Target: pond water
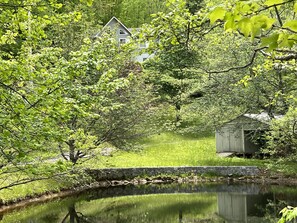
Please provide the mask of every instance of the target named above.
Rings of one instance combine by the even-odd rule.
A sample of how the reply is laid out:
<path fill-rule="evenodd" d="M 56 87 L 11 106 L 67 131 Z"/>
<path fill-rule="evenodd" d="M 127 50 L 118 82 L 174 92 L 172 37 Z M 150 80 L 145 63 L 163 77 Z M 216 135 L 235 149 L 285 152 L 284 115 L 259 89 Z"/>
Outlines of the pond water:
<path fill-rule="evenodd" d="M 156 185 L 123 186 L 92 190 L 86 192 L 82 194 L 62 199 L 57 199 L 46 203 L 33 205 L 0 215 L 0 223 L 15 223 L 19 222 L 30 223 L 142 223 L 175 223 L 192 223 L 196 222 L 211 223 L 239 223 L 276 222 L 279 217 L 279 211 L 287 205 L 297 206 L 297 189 L 288 187 L 235 184 L 228 185 L 224 184 L 160 184 Z"/>

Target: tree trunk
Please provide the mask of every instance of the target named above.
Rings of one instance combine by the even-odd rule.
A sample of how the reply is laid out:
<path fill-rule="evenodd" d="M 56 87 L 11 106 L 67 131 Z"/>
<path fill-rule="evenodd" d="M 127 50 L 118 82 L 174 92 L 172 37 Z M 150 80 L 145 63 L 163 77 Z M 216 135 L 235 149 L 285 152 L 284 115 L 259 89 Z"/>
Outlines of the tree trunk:
<path fill-rule="evenodd" d="M 74 164 L 76 164 L 78 158 L 75 154 L 75 140 L 69 140 L 68 144 L 69 148 L 69 160 Z"/>
<path fill-rule="evenodd" d="M 181 110 L 181 106 L 179 102 L 176 102 L 175 105 L 176 117 L 176 121 L 175 119 L 176 124 L 180 122 L 181 120 L 181 116 L 180 112 Z"/>

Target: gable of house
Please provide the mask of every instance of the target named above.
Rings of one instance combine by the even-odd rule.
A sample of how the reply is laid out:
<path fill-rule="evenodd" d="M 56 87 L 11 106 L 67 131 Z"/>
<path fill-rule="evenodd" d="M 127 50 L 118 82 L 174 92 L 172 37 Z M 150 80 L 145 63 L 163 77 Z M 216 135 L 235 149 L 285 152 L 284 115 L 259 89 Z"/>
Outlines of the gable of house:
<path fill-rule="evenodd" d="M 132 35 L 132 34 L 128 28 L 119 20 L 115 17 L 112 17 L 107 24 L 103 27 L 101 31 L 95 35 L 95 38 L 100 36 L 102 33 L 103 32 L 107 30 L 112 30 L 110 31 L 114 32 L 116 38 L 119 43 L 122 44 L 127 43 Z"/>
<path fill-rule="evenodd" d="M 129 42 L 130 38 L 132 38 L 133 34 L 139 32 L 140 28 L 127 28 L 120 20 L 115 17 L 112 17 L 107 24 L 103 27 L 102 31 L 101 31 L 95 35 L 95 38 L 100 36 L 103 32 L 107 30 L 111 30 L 115 35 L 115 37 L 117 41 L 120 45 Z M 141 43 L 140 45 L 139 43 L 139 48 L 135 54 L 134 61 L 141 62 L 143 62 L 147 59 L 153 55 L 140 51 L 148 47 L 148 43 Z"/>

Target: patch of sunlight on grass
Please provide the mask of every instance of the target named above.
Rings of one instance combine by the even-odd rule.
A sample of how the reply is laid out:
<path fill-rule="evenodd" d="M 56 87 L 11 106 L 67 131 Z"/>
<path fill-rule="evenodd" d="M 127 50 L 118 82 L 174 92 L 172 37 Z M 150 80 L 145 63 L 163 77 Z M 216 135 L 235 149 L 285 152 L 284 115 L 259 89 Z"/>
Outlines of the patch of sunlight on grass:
<path fill-rule="evenodd" d="M 249 165 L 262 165 L 261 161 L 252 159 L 234 158 L 221 158 L 216 154 L 215 143 L 215 139 L 214 135 L 204 136 L 187 136 L 174 133 L 161 133 L 163 134 L 156 135 L 140 140 L 139 142 L 143 148 L 142 150 L 136 152 L 134 151 L 119 151 L 114 153 L 112 157 L 103 157 L 100 161 L 87 165 L 89 167 L 137 167 L 180 166 L 212 166 L 225 165 L 223 166 L 242 165 L 244 166 Z"/>

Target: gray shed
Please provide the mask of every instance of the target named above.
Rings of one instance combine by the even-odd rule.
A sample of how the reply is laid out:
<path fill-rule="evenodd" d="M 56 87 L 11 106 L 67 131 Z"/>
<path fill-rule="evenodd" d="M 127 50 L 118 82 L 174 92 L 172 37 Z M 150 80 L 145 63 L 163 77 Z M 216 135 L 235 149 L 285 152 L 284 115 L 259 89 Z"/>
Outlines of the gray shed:
<path fill-rule="evenodd" d="M 273 200 L 273 194 L 254 194 L 234 193 L 218 193 L 218 215 L 224 219 L 224 222 L 233 223 L 258 223 L 263 222 L 263 218 L 266 212 L 264 208 L 268 204 L 268 200 Z"/>
<path fill-rule="evenodd" d="M 256 143 L 258 136 L 262 134 L 266 130 L 267 130 L 270 124 L 271 119 L 267 113 L 263 113 L 259 114 L 245 114 L 238 117 L 226 123 L 219 128 L 216 129 L 216 149 L 217 153 L 253 153 L 258 152 L 261 146 L 261 143 Z M 274 118 L 279 118 L 282 116 L 277 116 Z"/>

